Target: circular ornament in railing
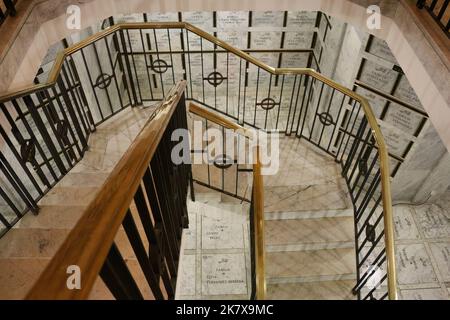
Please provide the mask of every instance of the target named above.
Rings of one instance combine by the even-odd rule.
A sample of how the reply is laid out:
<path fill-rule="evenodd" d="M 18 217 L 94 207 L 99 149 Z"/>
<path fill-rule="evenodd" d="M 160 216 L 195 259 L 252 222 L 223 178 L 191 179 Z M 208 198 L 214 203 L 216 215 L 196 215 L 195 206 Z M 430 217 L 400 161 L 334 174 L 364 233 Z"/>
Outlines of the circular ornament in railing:
<path fill-rule="evenodd" d="M 56 122 L 56 131 L 59 137 L 62 138 L 66 138 L 67 136 L 68 130 L 68 126 L 66 121 L 64 120 L 60 120 Z"/>
<path fill-rule="evenodd" d="M 359 170 L 362 175 L 366 175 L 368 171 L 367 158 L 361 158 L 358 163 L 358 166 Z"/>
<path fill-rule="evenodd" d="M 365 231 L 367 240 L 373 243 L 374 243 L 376 237 L 376 233 L 375 226 L 371 225 L 372 224 L 367 224 L 366 229 Z"/>
<path fill-rule="evenodd" d="M 34 142 L 30 139 L 27 139 L 26 141 L 25 139 L 21 145 L 20 150 L 21 158 L 22 158 L 24 162 L 32 162 L 35 160 L 35 156 L 36 150 Z"/>
<path fill-rule="evenodd" d="M 265 98 L 258 104 L 260 105 L 262 109 L 266 110 L 270 110 L 274 108 L 277 103 L 276 103 L 274 99 L 270 98 Z"/>
<path fill-rule="evenodd" d="M 214 166 L 220 169 L 227 169 L 231 167 L 234 163 L 233 159 L 230 157 L 226 155 L 218 155 L 214 160 L 213 162 Z"/>
<path fill-rule="evenodd" d="M 319 114 L 319 119 L 321 123 L 325 126 L 327 126 L 332 125 L 334 121 L 333 120 L 332 116 L 329 113 L 325 112 L 321 112 L 323 113 Z"/>
<path fill-rule="evenodd" d="M 215 71 L 211 73 L 210 73 L 206 79 L 208 82 L 210 84 L 215 87 L 219 86 L 224 80 L 225 79 L 220 72 Z"/>
<path fill-rule="evenodd" d="M 104 73 L 102 73 L 96 78 L 95 85 L 99 87 L 100 89 L 104 89 L 108 87 L 111 83 L 112 79 L 112 76 L 108 74 Z"/>
<path fill-rule="evenodd" d="M 161 59 L 158 59 L 153 61 L 150 67 L 153 71 L 160 74 L 164 73 L 169 69 L 168 63 Z"/>

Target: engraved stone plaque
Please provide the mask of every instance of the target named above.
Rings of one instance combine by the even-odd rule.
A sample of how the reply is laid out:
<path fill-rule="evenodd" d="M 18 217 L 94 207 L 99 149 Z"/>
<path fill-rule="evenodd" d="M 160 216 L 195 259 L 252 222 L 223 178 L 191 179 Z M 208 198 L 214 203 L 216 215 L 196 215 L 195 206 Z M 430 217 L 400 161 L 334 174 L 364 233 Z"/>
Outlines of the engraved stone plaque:
<path fill-rule="evenodd" d="M 366 84 L 375 88 L 383 91 L 387 93 L 391 92 L 395 82 L 398 73 L 393 70 L 380 65 L 374 62 L 369 60 L 364 60 L 366 61 L 363 68 L 360 78 L 360 80 Z"/>
<path fill-rule="evenodd" d="M 375 37 L 373 37 L 372 43 L 369 49 L 369 52 L 374 55 L 391 62 L 397 64 L 398 64 L 387 43 L 383 40 L 379 38 Z"/>
<path fill-rule="evenodd" d="M 399 131 L 388 128 L 383 124 L 381 126 L 383 135 L 386 141 L 387 146 L 388 148 L 388 152 L 392 153 L 398 156 L 402 156 L 404 152 L 410 141 L 408 137 L 407 137 Z"/>
<path fill-rule="evenodd" d="M 423 109 L 419 99 L 410 84 L 405 75 L 401 79 L 397 88 L 393 95 L 406 102 L 421 109 Z"/>
<path fill-rule="evenodd" d="M 414 111 L 395 103 L 390 103 L 389 107 L 384 120 L 388 122 L 397 128 L 413 136 L 417 129 L 423 118 L 422 116 Z"/>
<path fill-rule="evenodd" d="M 238 11 L 217 11 L 217 26 L 218 30 L 227 29 L 227 30 L 232 29 L 236 29 L 243 30 L 247 29 L 248 25 L 248 20 L 249 16 L 248 12 Z"/>
<path fill-rule="evenodd" d="M 269 26 L 274 27 L 282 27 L 283 25 L 284 12 L 282 11 L 254 11 L 252 17 L 252 27 L 265 27 Z"/>
<path fill-rule="evenodd" d="M 238 294 L 246 294 L 247 292 L 245 257 L 243 253 L 236 254 L 202 254 L 202 295 L 215 295 Z"/>
<path fill-rule="evenodd" d="M 287 26 L 290 27 L 297 27 L 303 29 L 301 30 L 309 29 L 307 28 L 312 29 L 314 28 L 317 15 L 317 12 L 297 11 L 289 11 L 288 13 Z"/>
<path fill-rule="evenodd" d="M 438 280 L 432 266 L 430 258 L 427 253 L 423 244 L 410 244 L 406 245 L 398 245 L 397 248 L 396 256 L 398 272 L 398 280 L 399 284 L 413 284 L 436 283 Z"/>

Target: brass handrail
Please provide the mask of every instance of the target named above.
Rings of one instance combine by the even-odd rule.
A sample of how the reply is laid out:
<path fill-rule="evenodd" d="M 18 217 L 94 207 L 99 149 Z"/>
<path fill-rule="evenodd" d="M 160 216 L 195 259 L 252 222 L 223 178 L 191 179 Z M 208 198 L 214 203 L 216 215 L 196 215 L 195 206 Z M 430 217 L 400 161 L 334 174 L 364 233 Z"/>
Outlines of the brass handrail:
<path fill-rule="evenodd" d="M 264 300 L 266 295 L 265 262 L 264 220 L 264 194 L 263 179 L 261 171 L 260 150 L 258 144 L 255 147 L 255 162 L 253 165 L 253 197 L 254 219 L 255 232 L 253 236 L 255 240 L 255 260 L 256 272 L 255 276 L 256 280 L 256 298 L 259 300 Z M 226 128 L 234 130 L 250 139 L 254 139 L 254 135 L 247 129 L 219 115 L 197 105 L 190 102 L 189 111 L 190 112 Z"/>
<path fill-rule="evenodd" d="M 380 160 L 381 184 L 385 233 L 386 258 L 387 262 L 388 286 L 388 293 L 389 299 L 393 300 L 397 299 L 394 242 L 393 214 L 390 182 L 389 159 L 386 145 L 376 119 L 367 99 L 348 88 L 330 79 L 310 68 L 275 68 L 264 63 L 252 56 L 240 50 L 196 27 L 186 22 L 139 22 L 135 23 L 123 23 L 117 24 L 99 32 L 61 51 L 57 56 L 50 72 L 46 83 L 31 86 L 11 93 L 7 93 L 0 96 L 0 102 L 2 102 L 32 93 L 39 90 L 49 87 L 55 84 L 58 78 L 63 62 L 66 57 L 99 40 L 119 30 L 148 29 L 185 29 L 205 39 L 255 65 L 275 75 L 308 75 L 322 82 L 340 92 L 359 102 L 370 126 L 378 149 Z"/>

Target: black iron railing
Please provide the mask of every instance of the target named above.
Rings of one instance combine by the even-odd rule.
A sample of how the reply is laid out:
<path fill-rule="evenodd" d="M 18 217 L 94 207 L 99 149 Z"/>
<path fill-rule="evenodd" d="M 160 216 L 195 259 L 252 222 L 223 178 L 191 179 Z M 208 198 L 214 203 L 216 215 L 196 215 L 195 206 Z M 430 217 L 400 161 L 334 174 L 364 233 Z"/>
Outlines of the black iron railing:
<path fill-rule="evenodd" d="M 10 0 L 3 0 L 1 4 L 0 2 L 0 26 L 1 26 L 8 16 L 15 16 L 16 14 L 16 10 L 15 5 L 16 1 Z"/>
<path fill-rule="evenodd" d="M 425 9 L 433 18 L 449 38 L 450 36 L 450 10 L 449 6 L 450 2 L 449 0 L 418 0 L 416 5 L 420 9 Z"/>

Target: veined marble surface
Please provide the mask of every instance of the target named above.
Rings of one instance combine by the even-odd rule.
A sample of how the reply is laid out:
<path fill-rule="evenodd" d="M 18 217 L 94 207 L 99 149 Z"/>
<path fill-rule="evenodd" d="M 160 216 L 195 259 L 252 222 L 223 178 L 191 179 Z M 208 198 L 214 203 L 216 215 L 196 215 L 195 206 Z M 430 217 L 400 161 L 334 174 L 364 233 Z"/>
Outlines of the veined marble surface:
<path fill-rule="evenodd" d="M 400 299 L 417 300 L 440 299 L 450 299 L 449 289 L 450 285 L 450 220 L 448 216 L 450 207 L 443 207 L 433 204 L 426 204 L 421 206 L 403 205 L 394 206 L 394 221 L 396 241 L 396 251 L 399 295 Z"/>

